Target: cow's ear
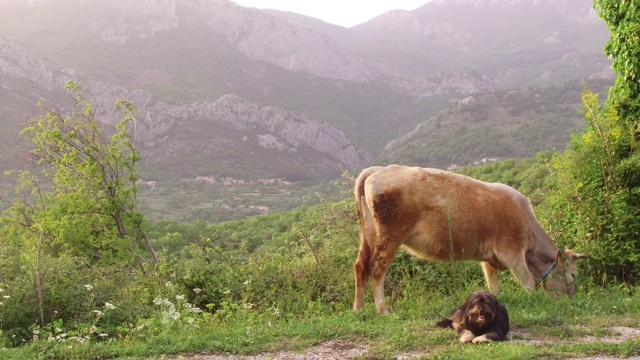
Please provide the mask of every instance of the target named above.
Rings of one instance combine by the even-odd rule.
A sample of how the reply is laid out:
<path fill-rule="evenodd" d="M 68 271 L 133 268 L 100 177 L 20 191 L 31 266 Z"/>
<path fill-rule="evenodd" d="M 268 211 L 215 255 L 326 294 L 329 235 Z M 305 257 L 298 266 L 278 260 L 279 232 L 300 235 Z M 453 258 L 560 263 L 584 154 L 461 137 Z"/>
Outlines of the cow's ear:
<path fill-rule="evenodd" d="M 572 260 L 581 259 L 587 258 L 587 255 L 574 252 L 572 250 L 568 249 L 566 249 L 565 252 L 567 257 Z"/>

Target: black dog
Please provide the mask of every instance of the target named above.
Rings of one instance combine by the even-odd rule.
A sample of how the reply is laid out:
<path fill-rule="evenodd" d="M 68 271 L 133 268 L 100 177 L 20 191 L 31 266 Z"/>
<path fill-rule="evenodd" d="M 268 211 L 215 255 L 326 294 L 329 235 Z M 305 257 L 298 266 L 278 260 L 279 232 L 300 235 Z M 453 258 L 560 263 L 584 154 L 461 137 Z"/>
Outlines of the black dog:
<path fill-rule="evenodd" d="M 472 293 L 468 296 L 465 303 L 454 311 L 443 320 L 436 324 L 443 328 L 452 328 L 458 331 L 461 343 L 480 343 L 490 341 L 504 341 L 509 330 L 509 320 L 506 308 L 499 302 L 495 296 L 487 292 L 480 291 Z"/>

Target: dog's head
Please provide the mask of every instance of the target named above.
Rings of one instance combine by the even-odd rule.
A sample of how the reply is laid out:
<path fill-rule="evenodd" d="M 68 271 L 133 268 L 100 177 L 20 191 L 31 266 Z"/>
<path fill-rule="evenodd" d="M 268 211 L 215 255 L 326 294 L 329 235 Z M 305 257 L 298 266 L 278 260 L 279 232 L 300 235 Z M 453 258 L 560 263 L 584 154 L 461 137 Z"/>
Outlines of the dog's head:
<path fill-rule="evenodd" d="M 484 328 L 491 325 L 498 314 L 498 301 L 495 296 L 487 292 L 480 291 L 470 294 L 467 298 L 465 304 L 465 321 L 470 325 L 477 328 Z"/>

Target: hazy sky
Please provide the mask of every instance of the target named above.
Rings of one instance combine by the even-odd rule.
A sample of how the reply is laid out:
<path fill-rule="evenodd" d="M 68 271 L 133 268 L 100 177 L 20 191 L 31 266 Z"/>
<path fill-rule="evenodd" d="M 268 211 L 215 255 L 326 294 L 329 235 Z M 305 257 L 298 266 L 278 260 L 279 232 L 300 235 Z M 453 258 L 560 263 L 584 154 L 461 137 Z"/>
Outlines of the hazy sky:
<path fill-rule="evenodd" d="M 288 11 L 309 16 L 320 19 L 326 22 L 339 25 L 346 27 L 350 27 L 367 21 L 390 10 L 400 9 L 407 10 L 413 10 L 430 1 L 431 0 L 231 0 L 239 5 L 246 7 L 267 8 Z"/>

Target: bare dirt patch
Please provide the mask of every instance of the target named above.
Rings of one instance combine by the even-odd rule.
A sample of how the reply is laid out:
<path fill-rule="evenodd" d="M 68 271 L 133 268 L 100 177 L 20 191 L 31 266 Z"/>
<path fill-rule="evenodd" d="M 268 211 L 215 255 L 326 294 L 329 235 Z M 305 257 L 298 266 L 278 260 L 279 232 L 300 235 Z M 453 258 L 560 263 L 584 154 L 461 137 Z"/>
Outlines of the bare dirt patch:
<path fill-rule="evenodd" d="M 161 358 L 168 360 L 245 360 L 338 360 L 360 358 L 375 357 L 369 347 L 338 340 L 332 340 L 321 343 L 299 352 L 293 352 L 287 351 L 271 353 L 263 353 L 255 355 L 213 355 L 197 354 L 168 357 Z M 512 329 L 509 334 L 510 338 L 509 342 L 531 345 L 571 344 L 601 342 L 610 343 L 619 343 L 640 337 L 640 329 L 622 326 L 615 326 L 607 329 L 608 335 L 600 337 L 588 336 L 566 340 L 561 340 L 549 338 L 536 338 L 522 329 L 518 328 Z M 418 359 L 429 355 L 424 352 L 413 352 L 411 353 L 398 353 L 395 358 L 401 360 Z M 611 360 L 619 358 L 599 357 L 591 357 L 587 358 L 577 358 L 574 360 Z M 640 357 L 631 357 L 630 359 L 640 360 Z"/>

